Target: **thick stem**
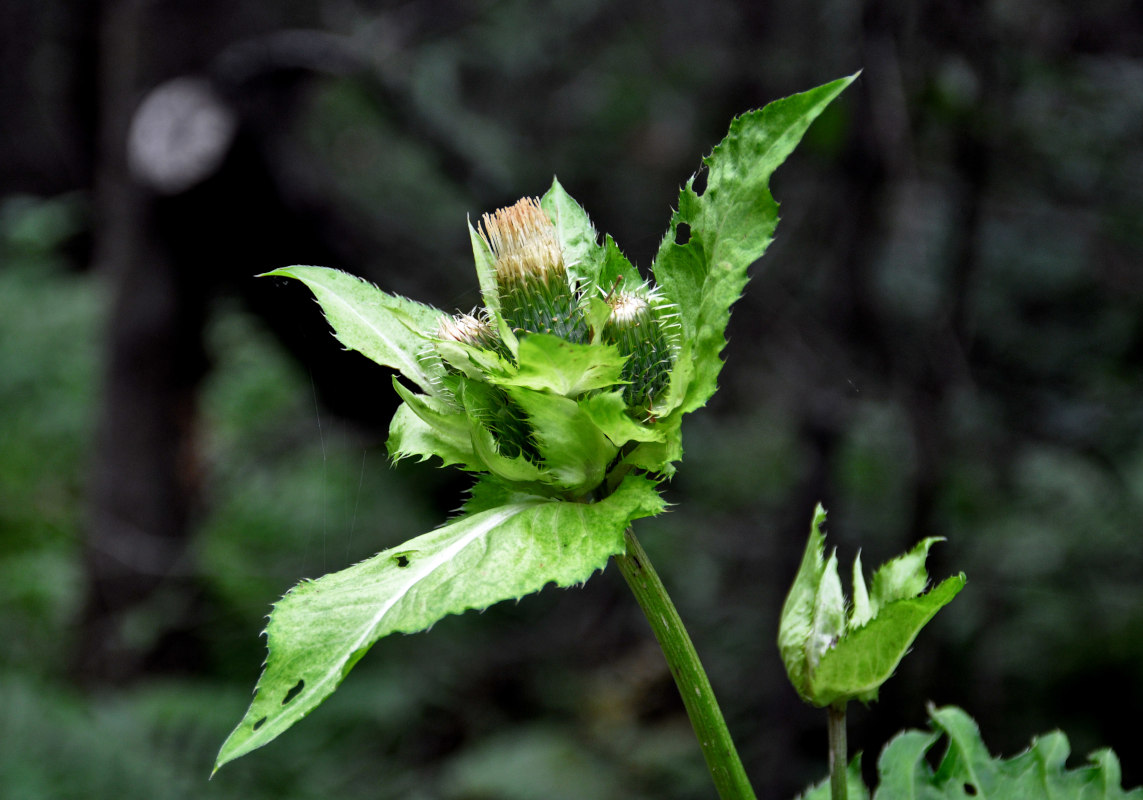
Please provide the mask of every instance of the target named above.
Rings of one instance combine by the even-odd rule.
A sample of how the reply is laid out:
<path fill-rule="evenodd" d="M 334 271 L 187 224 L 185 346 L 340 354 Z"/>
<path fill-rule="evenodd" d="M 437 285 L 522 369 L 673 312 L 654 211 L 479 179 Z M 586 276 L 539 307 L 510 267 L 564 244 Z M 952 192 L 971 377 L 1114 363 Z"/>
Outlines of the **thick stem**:
<path fill-rule="evenodd" d="M 848 800 L 847 779 L 847 744 L 846 721 L 846 701 L 840 701 L 828 707 L 829 768 L 830 772 L 831 800 Z"/>
<path fill-rule="evenodd" d="M 708 679 L 689 636 L 660 579 L 630 528 L 626 532 L 626 553 L 616 557 L 617 564 L 648 620 L 665 656 L 697 736 L 709 770 L 722 800 L 755 800 L 755 796 L 732 740 Z"/>

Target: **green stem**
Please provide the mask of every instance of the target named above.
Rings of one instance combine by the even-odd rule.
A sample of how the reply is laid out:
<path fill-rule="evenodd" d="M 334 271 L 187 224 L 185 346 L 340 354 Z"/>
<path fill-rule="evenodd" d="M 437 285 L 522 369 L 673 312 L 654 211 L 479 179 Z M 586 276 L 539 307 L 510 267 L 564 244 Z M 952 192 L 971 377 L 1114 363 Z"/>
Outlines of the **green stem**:
<path fill-rule="evenodd" d="M 755 800 L 755 796 L 732 740 L 708 679 L 689 636 L 664 586 L 632 530 L 626 530 L 626 553 L 616 557 L 617 564 L 642 609 L 665 656 L 697 736 L 709 770 L 722 800 Z"/>
<path fill-rule="evenodd" d="M 828 707 L 829 768 L 830 772 L 831 800 L 848 800 L 847 779 L 847 744 L 846 721 L 846 701 L 840 701 Z"/>

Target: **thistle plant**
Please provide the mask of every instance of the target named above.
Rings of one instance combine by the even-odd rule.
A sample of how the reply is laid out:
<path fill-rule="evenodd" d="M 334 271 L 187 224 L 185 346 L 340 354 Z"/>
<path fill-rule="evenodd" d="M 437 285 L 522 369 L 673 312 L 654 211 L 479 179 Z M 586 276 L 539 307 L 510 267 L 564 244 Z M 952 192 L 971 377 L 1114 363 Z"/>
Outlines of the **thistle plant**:
<path fill-rule="evenodd" d="M 681 420 L 705 404 L 716 389 L 730 308 L 745 289 L 748 268 L 768 249 L 779 216 L 768 182 L 817 116 L 855 79 L 852 75 L 739 117 L 704 162 L 707 188 L 698 193 L 694 176 L 685 184 L 647 278 L 634 267 L 609 235 L 601 239 L 585 212 L 555 180 L 545 194 L 488 214 L 468 229 L 483 306 L 454 314 L 383 291 L 346 273 L 319 267 L 293 265 L 266 274 L 300 280 L 312 291 L 341 344 L 396 372 L 392 386 L 402 401 L 390 423 L 388 446 L 392 458 L 432 459 L 471 473 L 475 481 L 459 514 L 445 524 L 339 572 L 301 582 L 275 604 L 266 629 L 268 657 L 251 706 L 220 749 L 214 769 L 271 742 L 325 700 L 377 640 L 394 632 L 422 632 L 444 617 L 537 592 L 551 582 L 562 588 L 582 583 L 614 559 L 660 643 L 720 797 L 755 798 L 705 672 L 681 619 L 631 526 L 666 509 L 658 488 L 673 475 L 683 454 Z M 924 560 L 933 539 L 879 569 L 868 590 L 856 564 L 853 607 L 847 611 L 833 556 L 825 561 L 819 508 L 799 575 L 782 614 L 780 650 L 795 688 L 808 702 L 831 709 L 832 798 L 866 797 L 858 759 L 846 769 L 843 712 L 847 700 L 872 701 L 922 626 L 963 587 L 964 576 L 950 578 L 925 595 Z M 893 797 L 954 797 L 982 775 L 976 744 L 957 709 L 932 711 L 935 726 L 957 744 L 934 776 L 923 757 L 937 737 L 918 734 L 892 751 Z M 1117 763 L 1108 751 L 1086 781 L 1117 786 Z"/>
<path fill-rule="evenodd" d="M 267 274 L 299 279 L 312 290 L 341 344 L 399 372 L 392 384 L 402 401 L 391 422 L 388 446 L 392 458 L 434 459 L 472 473 L 476 480 L 460 514 L 441 527 L 334 574 L 300 583 L 275 605 L 266 629 L 269 655 L 250 708 L 222 747 L 214 768 L 268 743 L 323 702 L 376 640 L 391 633 L 423 631 L 442 617 L 536 592 L 551 582 L 563 588 L 584 582 L 615 557 L 681 679 L 680 688 L 722 797 L 754 797 L 712 692 L 679 618 L 630 527 L 633 521 L 665 510 L 658 486 L 673 474 L 682 455 L 681 418 L 704 405 L 716 389 L 730 308 L 744 290 L 748 268 L 767 249 L 779 217 L 768 181 L 818 115 L 853 80 L 851 76 L 741 116 L 704 162 L 708 185 L 700 196 L 688 180 L 646 280 L 608 235 L 601 240 L 586 214 L 556 180 L 541 199 L 527 198 L 488 215 L 468 230 L 484 307 L 456 315 L 383 291 L 348 274 L 325 268 L 294 265 Z"/>

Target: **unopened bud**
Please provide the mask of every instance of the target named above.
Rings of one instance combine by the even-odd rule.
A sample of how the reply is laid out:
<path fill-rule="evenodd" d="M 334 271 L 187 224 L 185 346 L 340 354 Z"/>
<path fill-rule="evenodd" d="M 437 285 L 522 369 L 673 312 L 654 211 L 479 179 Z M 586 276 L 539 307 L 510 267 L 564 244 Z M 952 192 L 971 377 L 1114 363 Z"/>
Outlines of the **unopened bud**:
<path fill-rule="evenodd" d="M 456 314 L 458 315 L 442 318 L 438 328 L 438 338 L 445 341 L 453 341 L 488 350 L 498 350 L 501 346 L 501 342 L 497 334 L 487 320 L 471 314 Z"/>

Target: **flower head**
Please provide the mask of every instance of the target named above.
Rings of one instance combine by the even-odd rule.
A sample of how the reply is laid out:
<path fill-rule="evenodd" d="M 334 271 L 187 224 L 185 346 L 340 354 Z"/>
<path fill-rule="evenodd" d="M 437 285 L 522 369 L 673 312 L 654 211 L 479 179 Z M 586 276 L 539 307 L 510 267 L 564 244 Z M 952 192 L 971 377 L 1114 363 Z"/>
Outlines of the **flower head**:
<path fill-rule="evenodd" d="M 548 283 L 567 280 L 567 273 L 553 223 L 535 198 L 523 198 L 514 205 L 483 216 L 482 236 L 492 251 L 496 261 L 497 279 L 503 290 L 538 279 Z"/>
<path fill-rule="evenodd" d="M 440 322 L 437 333 L 438 338 L 443 341 L 451 341 L 491 350 L 497 350 L 500 346 L 500 341 L 495 331 L 488 321 L 480 315 L 462 313 L 452 316 L 444 317 Z"/>
<path fill-rule="evenodd" d="M 654 289 L 644 285 L 633 290 L 615 290 L 605 298 L 611 311 L 603 331 L 605 341 L 615 344 L 628 359 L 621 376 L 627 383 L 623 396 L 630 407 L 648 410 L 667 388 L 675 358 L 673 306 L 664 302 Z"/>
<path fill-rule="evenodd" d="M 525 198 L 511 206 L 483 216 L 481 236 L 493 254 L 501 313 L 510 326 L 518 332 L 554 334 L 570 342 L 583 343 L 589 339 L 588 325 L 575 290 L 570 281 L 553 223 L 536 198 Z"/>

